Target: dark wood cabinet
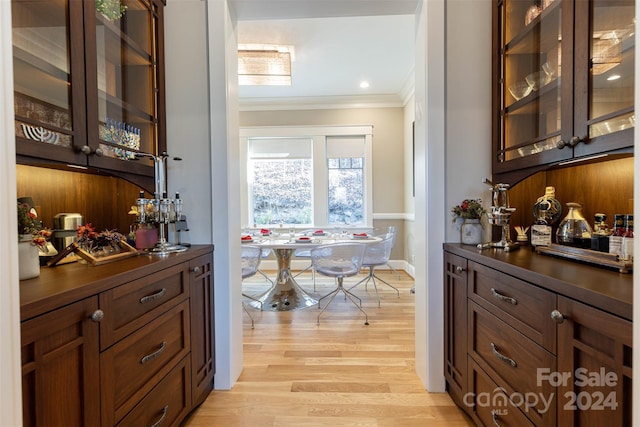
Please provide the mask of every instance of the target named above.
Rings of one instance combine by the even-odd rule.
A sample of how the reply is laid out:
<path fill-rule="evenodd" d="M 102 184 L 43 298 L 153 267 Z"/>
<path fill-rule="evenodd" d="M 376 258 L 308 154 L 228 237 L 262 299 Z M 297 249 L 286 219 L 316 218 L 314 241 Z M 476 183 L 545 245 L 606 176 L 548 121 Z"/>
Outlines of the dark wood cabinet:
<path fill-rule="evenodd" d="M 42 2 L 12 0 L 12 16 L 14 63 L 14 94 L 17 162 L 24 164 L 63 166 L 68 164 L 96 169 L 125 178 L 153 192 L 154 165 L 149 158 L 135 159 L 135 152 L 155 154 L 165 150 L 165 121 L 163 15 L 164 3 L 160 0 L 122 0 L 125 12 L 120 18 L 108 17 L 97 11 L 95 0 L 53 0 Z"/>
<path fill-rule="evenodd" d="M 620 318 L 590 307 L 568 298 L 559 297 L 556 317 L 558 321 L 558 340 L 564 344 L 558 351 L 558 372 L 573 374 L 564 381 L 559 381 L 558 392 L 558 426 L 632 426 L 632 322 Z"/>
<path fill-rule="evenodd" d="M 100 314 L 98 307 L 98 298 L 94 296 L 74 303 L 22 323 L 21 344 L 23 417 L 23 426 L 94 426 L 100 424 L 100 385 L 98 321 Z"/>
<path fill-rule="evenodd" d="M 191 377 L 193 406 L 199 405 L 207 396 L 213 387 L 215 369 L 214 322 L 213 261 L 211 256 L 205 255 L 190 261 L 189 267 L 191 276 L 190 281 L 191 344 Z"/>
<path fill-rule="evenodd" d="M 212 246 L 194 246 L 184 253 L 158 257 L 142 255 L 102 266 L 92 266 L 75 263 L 42 270 L 39 278 L 21 282 L 23 405 L 25 425 L 34 426 L 56 425 L 73 426 L 155 425 L 179 425 L 189 412 L 204 400 L 212 389 L 214 379 L 213 250 Z"/>
<path fill-rule="evenodd" d="M 575 0 L 495 0 L 493 16 L 494 27 L 493 94 L 494 116 L 493 130 L 495 143 L 492 151 L 494 182 L 514 183 L 535 172 L 565 161 L 608 153 L 620 154 L 633 152 L 633 129 L 635 125 L 634 100 L 634 57 L 635 46 L 633 34 L 635 7 L 633 0 L 616 1 L 602 0 L 579 1 Z"/>
<path fill-rule="evenodd" d="M 467 392 L 467 272 L 467 259 L 445 252 L 444 261 L 444 272 L 445 276 L 444 287 L 444 321 L 445 376 L 447 383 L 447 389 L 458 405 L 462 405 L 464 397 Z"/>
<path fill-rule="evenodd" d="M 547 426 L 631 426 L 632 366 L 632 328 L 631 315 L 633 280 L 631 276 L 541 255 L 524 249 L 509 253 L 495 249 L 483 251 L 457 244 L 445 244 L 444 260 L 445 330 L 445 375 L 447 390 L 457 404 L 470 415 L 477 425 L 492 426 L 524 425 Z M 459 319 L 466 319 L 466 326 L 460 326 Z M 459 310 L 465 307 L 466 317 Z"/>

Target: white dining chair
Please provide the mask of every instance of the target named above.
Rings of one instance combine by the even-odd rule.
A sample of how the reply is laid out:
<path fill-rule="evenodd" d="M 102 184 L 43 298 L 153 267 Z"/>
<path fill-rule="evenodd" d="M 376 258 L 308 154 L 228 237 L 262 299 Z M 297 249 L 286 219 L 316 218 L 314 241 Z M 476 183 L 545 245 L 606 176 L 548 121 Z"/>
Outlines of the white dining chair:
<path fill-rule="evenodd" d="M 241 250 L 241 268 L 242 272 L 241 275 L 243 281 L 253 276 L 257 273 L 262 257 L 262 248 L 251 245 L 242 245 Z M 254 327 L 254 321 L 253 317 L 247 309 L 244 300 L 242 303 L 243 308 L 251 320 L 252 330 Z M 260 303 L 261 311 L 262 309 L 262 302 L 259 300 L 247 294 L 246 295 L 243 290 L 242 295 L 247 298 Z"/>
<path fill-rule="evenodd" d="M 338 243 L 327 245 L 319 246 L 311 250 L 311 258 L 313 266 L 317 273 L 337 279 L 337 288 L 325 295 L 318 300 L 318 307 L 322 311 L 318 314 L 317 323 L 320 324 L 320 317 L 339 292 L 343 292 L 365 316 L 365 325 L 369 324 L 367 314 L 361 306 L 362 304 L 361 299 L 343 287 L 343 278 L 357 275 L 362 265 L 365 249 L 365 245 L 361 243 Z M 321 309 L 321 301 L 330 296 L 329 300 Z"/>
<path fill-rule="evenodd" d="M 306 248 L 302 249 L 295 249 L 293 254 L 295 258 L 306 259 L 310 260 L 308 265 L 296 273 L 293 277 L 296 278 L 307 271 L 311 270 L 312 279 L 313 285 L 313 291 L 316 292 L 316 285 L 315 270 L 311 261 L 311 250 Z"/>
<path fill-rule="evenodd" d="M 389 233 L 380 237 L 382 239 L 378 242 L 366 244 L 366 247 L 362 267 L 365 267 L 369 269 L 367 276 L 348 289 L 349 291 L 363 283 L 365 284 L 365 290 L 369 282 L 372 280 L 378 302 L 378 307 L 380 307 L 380 298 L 376 282 L 376 279 L 395 290 L 399 299 L 400 295 L 398 289 L 376 275 L 374 271 L 375 267 L 388 264 L 390 255 L 394 242 L 394 236 Z"/>

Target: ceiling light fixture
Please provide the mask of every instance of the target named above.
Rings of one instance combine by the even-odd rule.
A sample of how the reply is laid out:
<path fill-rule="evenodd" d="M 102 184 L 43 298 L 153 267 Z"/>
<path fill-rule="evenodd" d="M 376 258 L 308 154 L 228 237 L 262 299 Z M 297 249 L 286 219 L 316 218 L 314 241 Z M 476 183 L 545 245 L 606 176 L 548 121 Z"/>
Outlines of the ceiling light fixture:
<path fill-rule="evenodd" d="M 614 74 L 610 76 L 607 79 L 607 81 L 613 81 L 621 78 L 622 77 L 618 74 Z"/>
<path fill-rule="evenodd" d="M 369 87 L 369 82 L 365 81 L 362 81 L 359 86 L 361 87 L 359 88 L 365 89 Z"/>
<path fill-rule="evenodd" d="M 238 45 L 238 81 L 239 85 L 291 85 L 291 63 L 293 60 L 293 46 L 257 45 Z"/>
<path fill-rule="evenodd" d="M 604 34 L 598 39 L 593 39 L 592 50 L 592 69 L 594 75 L 599 75 L 606 72 L 622 62 L 622 44 L 620 40 L 613 31 Z"/>

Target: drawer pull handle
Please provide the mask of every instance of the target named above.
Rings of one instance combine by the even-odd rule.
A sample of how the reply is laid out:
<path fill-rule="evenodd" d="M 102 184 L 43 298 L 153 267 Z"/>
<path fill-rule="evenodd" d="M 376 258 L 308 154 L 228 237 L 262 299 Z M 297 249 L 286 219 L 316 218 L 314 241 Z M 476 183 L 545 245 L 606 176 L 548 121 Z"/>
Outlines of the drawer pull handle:
<path fill-rule="evenodd" d="M 465 269 L 461 266 L 456 266 L 455 269 L 458 274 L 459 274 L 465 271 Z"/>
<path fill-rule="evenodd" d="M 512 366 L 513 367 L 517 367 L 517 363 L 512 359 L 504 355 L 499 352 L 496 345 L 492 342 L 490 342 L 493 354 L 497 357 L 502 361 Z"/>
<path fill-rule="evenodd" d="M 506 296 L 500 293 L 493 288 L 491 288 L 491 292 L 493 297 L 501 301 L 509 303 L 513 305 L 517 305 L 517 300 L 514 298 Z"/>
<path fill-rule="evenodd" d="M 163 341 L 159 349 L 150 354 L 147 355 L 141 358 L 140 363 L 144 364 L 156 358 L 165 350 L 166 346 L 166 341 Z"/>
<path fill-rule="evenodd" d="M 496 410 L 491 410 L 491 414 L 493 423 L 495 427 L 501 427 L 499 423 L 498 422 L 499 418 L 498 414 Z"/>
<path fill-rule="evenodd" d="M 139 301 L 142 304 L 146 303 L 151 302 L 162 297 L 166 294 L 166 290 L 167 289 L 163 288 L 161 290 L 153 294 L 142 297 Z"/>
<path fill-rule="evenodd" d="M 162 414 L 158 421 L 151 425 L 151 427 L 159 427 L 164 421 L 166 417 L 168 410 L 169 406 L 167 405 L 165 405 L 162 410 Z"/>

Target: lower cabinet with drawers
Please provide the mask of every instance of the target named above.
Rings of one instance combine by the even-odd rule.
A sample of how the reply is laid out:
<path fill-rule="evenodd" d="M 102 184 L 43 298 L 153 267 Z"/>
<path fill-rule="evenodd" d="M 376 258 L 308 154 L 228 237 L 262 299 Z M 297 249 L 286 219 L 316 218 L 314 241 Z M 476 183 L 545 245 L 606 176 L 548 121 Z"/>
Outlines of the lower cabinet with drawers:
<path fill-rule="evenodd" d="M 213 387 L 214 374 L 213 297 L 213 246 L 194 246 L 184 253 L 160 257 L 144 255 L 96 267 L 78 264 L 43 269 L 39 278 L 21 282 L 23 417 L 25 426 L 172 426 L 179 425 L 191 410 L 204 401 Z"/>
<path fill-rule="evenodd" d="M 445 375 L 448 392 L 456 403 L 480 426 L 631 426 L 632 332 L 632 276 L 537 254 L 526 248 L 508 253 L 497 249 L 482 250 L 457 244 L 444 244 Z"/>

